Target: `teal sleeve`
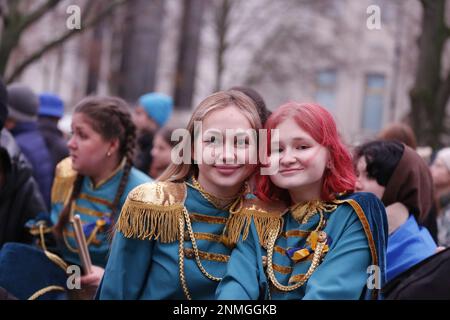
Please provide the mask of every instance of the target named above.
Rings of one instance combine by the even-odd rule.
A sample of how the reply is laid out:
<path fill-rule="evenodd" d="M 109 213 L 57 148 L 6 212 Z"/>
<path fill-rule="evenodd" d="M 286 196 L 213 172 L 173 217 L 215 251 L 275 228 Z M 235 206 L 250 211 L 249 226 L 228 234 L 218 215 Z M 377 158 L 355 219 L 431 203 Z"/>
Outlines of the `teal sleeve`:
<path fill-rule="evenodd" d="M 267 283 L 262 264 L 262 256 L 261 249 L 255 226 L 252 221 L 251 230 L 247 239 L 239 241 L 236 247 L 232 252 L 227 267 L 227 271 L 224 277 L 220 283 L 216 291 L 216 298 L 219 300 L 255 300 L 260 298 L 264 298 L 264 293 L 267 288 Z"/>
<path fill-rule="evenodd" d="M 332 299 L 360 299 L 368 278 L 367 269 L 370 264 L 371 257 L 367 239 L 361 223 L 355 214 L 352 214 L 349 219 L 338 240 L 324 259 L 322 263 L 313 274 L 306 284 L 305 294 L 303 299 L 315 300 Z"/>
<path fill-rule="evenodd" d="M 152 252 L 154 241 L 148 240 L 131 239 L 124 237 L 120 231 L 116 231 L 112 244 L 111 251 L 102 281 L 97 293 L 97 297 L 102 300 L 134 300 L 142 298 L 141 296 L 147 282 L 147 276 L 151 266 L 152 256 Z"/>

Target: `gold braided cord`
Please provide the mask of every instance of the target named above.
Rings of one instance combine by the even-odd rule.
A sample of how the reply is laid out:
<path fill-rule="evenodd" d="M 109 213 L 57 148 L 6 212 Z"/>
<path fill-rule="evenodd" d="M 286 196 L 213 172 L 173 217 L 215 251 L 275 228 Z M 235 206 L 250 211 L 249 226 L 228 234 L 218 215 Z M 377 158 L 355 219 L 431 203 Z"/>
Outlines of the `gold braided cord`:
<path fill-rule="evenodd" d="M 320 236 L 314 254 L 312 262 L 307 272 L 302 280 L 298 282 L 293 285 L 288 285 L 286 286 L 279 283 L 275 276 L 273 268 L 273 249 L 277 238 L 278 230 L 272 230 L 268 246 L 267 253 L 267 271 L 268 277 L 271 282 L 279 291 L 286 292 L 292 291 L 297 289 L 301 287 L 308 280 L 319 265 L 323 257 L 323 253 L 326 243 L 326 234 L 324 231 L 320 231 Z"/>
<path fill-rule="evenodd" d="M 87 242 L 88 247 L 96 238 L 97 233 L 101 227 L 102 226 L 100 226 L 96 224 L 95 228 L 94 229 L 91 233 L 89 237 L 86 242 Z"/>
<path fill-rule="evenodd" d="M 46 250 L 44 252 L 49 259 L 54 263 L 64 270 L 64 272 L 67 272 L 68 265 L 67 264 L 64 260 L 55 254 L 52 253 Z"/>
<path fill-rule="evenodd" d="M 319 231 L 324 227 L 325 223 L 324 215 L 322 211 L 318 213 L 320 214 L 320 219 L 318 224 L 314 231 L 314 232 L 318 232 Z"/>
<path fill-rule="evenodd" d="M 45 228 L 43 224 L 42 223 L 39 227 L 40 239 L 42 248 L 47 257 L 53 262 L 60 267 L 66 272 L 68 265 L 64 262 L 65 261 L 55 254 L 51 253 L 47 248 L 45 244 L 45 239 L 44 234 Z"/>
<path fill-rule="evenodd" d="M 182 215 L 180 215 L 179 218 L 179 253 L 178 251 L 179 257 L 179 273 L 181 285 L 184 293 L 187 300 L 191 300 L 192 299 L 188 289 L 185 275 L 184 270 L 184 219 Z"/>
<path fill-rule="evenodd" d="M 210 280 L 219 282 L 223 279 L 218 277 L 213 276 L 206 271 L 202 264 L 199 256 L 199 252 L 196 241 L 193 231 L 191 222 L 190 221 L 189 214 L 186 208 L 184 208 L 184 217 L 190 238 L 191 240 L 192 246 L 194 253 L 195 260 L 201 272 Z"/>
<path fill-rule="evenodd" d="M 90 246 L 95 239 L 96 241 L 96 237 L 97 233 L 101 227 L 98 225 L 96 225 L 94 229 L 91 233 L 89 237 L 86 242 L 87 246 Z M 74 253 L 78 253 L 80 251 L 76 248 L 72 247 L 68 241 L 67 237 L 67 233 L 68 233 L 65 229 L 63 232 L 63 239 L 66 246 L 70 251 Z"/>
<path fill-rule="evenodd" d="M 294 219 L 303 224 L 307 223 L 312 216 L 319 213 L 320 217 L 319 222 L 314 231 L 315 232 L 319 232 L 319 238 L 313 255 L 311 264 L 306 274 L 294 276 L 290 278 L 289 282 L 299 281 L 292 285 L 282 285 L 276 278 L 274 271 L 276 266 L 273 262 L 273 254 L 275 247 L 275 243 L 281 230 L 281 228 L 271 230 L 267 247 L 267 268 L 266 270 L 269 281 L 275 288 L 282 292 L 287 292 L 296 290 L 305 284 L 320 264 L 321 263 L 326 252 L 325 247 L 326 249 L 327 236 L 325 232 L 321 231 L 325 225 L 326 221 L 324 215 L 325 212 L 331 212 L 335 210 L 339 203 L 335 202 L 327 203 L 319 200 L 296 204 L 291 209 L 291 213 Z M 279 235 L 283 237 L 296 236 L 305 236 L 311 233 L 311 231 L 297 231 L 295 232 L 283 232 Z M 270 300 L 271 298 L 269 289 L 268 296 Z"/>
<path fill-rule="evenodd" d="M 44 224 L 40 224 L 39 226 L 39 230 L 40 236 L 41 245 L 44 251 L 47 251 L 47 248 L 45 243 L 44 230 Z"/>
<path fill-rule="evenodd" d="M 76 248 L 72 247 L 68 241 L 66 233 L 68 232 L 65 230 L 63 230 L 63 239 L 65 244 L 69 251 L 74 252 L 72 253 L 77 253 L 80 251 Z"/>
<path fill-rule="evenodd" d="M 39 298 L 41 296 L 49 292 L 54 291 L 63 291 L 64 293 L 65 289 L 63 287 L 59 286 L 52 285 L 39 290 L 27 299 L 30 300 L 35 300 Z"/>

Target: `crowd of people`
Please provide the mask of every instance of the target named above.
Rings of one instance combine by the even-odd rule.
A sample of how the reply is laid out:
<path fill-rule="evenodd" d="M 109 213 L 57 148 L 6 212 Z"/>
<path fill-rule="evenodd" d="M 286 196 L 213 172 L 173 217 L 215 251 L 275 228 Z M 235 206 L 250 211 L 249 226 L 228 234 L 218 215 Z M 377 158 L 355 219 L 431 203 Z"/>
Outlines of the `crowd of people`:
<path fill-rule="evenodd" d="M 85 97 L 73 109 L 70 135 L 60 131 L 58 122 L 64 114 L 64 99 L 52 93 L 35 94 L 30 87 L 20 83 L 5 85 L 0 82 L 0 299 L 334 299 L 364 299 L 449 298 L 450 283 L 437 268 L 450 268 L 445 263 L 450 243 L 450 148 L 439 149 L 429 161 L 418 153 L 414 133 L 406 124 L 394 124 L 384 130 L 373 140 L 357 146 L 348 146 L 342 140 L 332 114 L 316 103 L 287 102 L 270 112 L 260 94 L 251 88 L 237 86 L 209 95 L 194 109 L 185 129 L 188 138 L 171 139 L 176 128 L 170 125 L 175 103 L 170 96 L 157 92 L 145 93 L 136 102 L 128 103 L 118 97 Z M 79 215 L 91 265 L 88 269 L 73 220 Z M 82 269 L 78 286 L 71 287 L 68 281 L 72 265 Z M 188 162 L 177 163 L 172 160 L 175 146 L 178 152 L 189 152 Z M 265 137 L 242 133 L 265 131 Z M 259 156 L 256 163 L 249 160 L 255 152 Z M 263 171 L 273 167 L 278 169 L 267 175 Z M 198 122 L 202 123 L 201 132 L 196 132 Z"/>

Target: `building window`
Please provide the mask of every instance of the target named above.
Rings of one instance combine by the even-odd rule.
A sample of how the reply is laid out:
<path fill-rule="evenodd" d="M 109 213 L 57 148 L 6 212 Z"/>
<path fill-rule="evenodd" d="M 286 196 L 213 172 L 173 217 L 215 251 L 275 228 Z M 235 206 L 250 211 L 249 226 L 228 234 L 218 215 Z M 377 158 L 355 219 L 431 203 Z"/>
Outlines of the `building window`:
<path fill-rule="evenodd" d="M 365 91 L 365 95 L 363 105 L 362 128 L 367 131 L 374 133 L 378 132 L 381 128 L 382 124 L 384 103 L 385 85 L 385 76 L 380 74 L 368 74 L 366 77 Z"/>
<path fill-rule="evenodd" d="M 315 100 L 322 106 L 328 109 L 329 111 L 334 112 L 336 109 L 336 96 L 337 78 L 337 74 L 336 70 L 326 69 L 328 70 L 322 70 L 317 73 L 316 84 L 316 91 Z"/>

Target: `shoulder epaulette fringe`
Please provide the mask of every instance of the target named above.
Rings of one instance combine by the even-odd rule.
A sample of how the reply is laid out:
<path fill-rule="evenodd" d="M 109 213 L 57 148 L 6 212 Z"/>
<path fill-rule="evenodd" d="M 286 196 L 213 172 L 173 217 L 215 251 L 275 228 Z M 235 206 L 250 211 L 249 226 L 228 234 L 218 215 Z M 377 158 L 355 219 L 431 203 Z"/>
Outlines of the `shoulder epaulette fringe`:
<path fill-rule="evenodd" d="M 51 199 L 52 203 L 57 203 L 61 202 L 65 204 L 69 198 L 72 192 L 74 182 L 77 176 L 77 172 L 72 169 L 72 162 L 70 157 L 68 157 L 58 163 L 55 170 L 55 176 L 53 182 L 51 193 Z"/>
<path fill-rule="evenodd" d="M 282 214 L 286 211 L 287 207 L 280 203 L 267 203 L 257 199 L 245 199 L 241 209 L 231 214 L 227 223 L 225 232 L 229 242 L 235 244 L 239 241 L 240 235 L 245 240 L 248 236 L 249 231 L 252 219 L 253 219 L 259 238 L 260 244 L 265 247 L 269 238 L 271 231 L 276 230 L 281 231 L 283 220 Z"/>
<path fill-rule="evenodd" d="M 137 187 L 130 192 L 124 205 L 117 223 L 117 228 L 126 238 L 135 238 L 143 240 L 148 239 L 153 239 L 158 240 L 163 243 L 170 243 L 178 240 L 179 232 L 179 219 L 183 213 L 184 209 L 184 202 L 186 195 L 186 189 L 185 184 L 181 183 L 163 182 L 152 182 L 143 184 Z"/>

